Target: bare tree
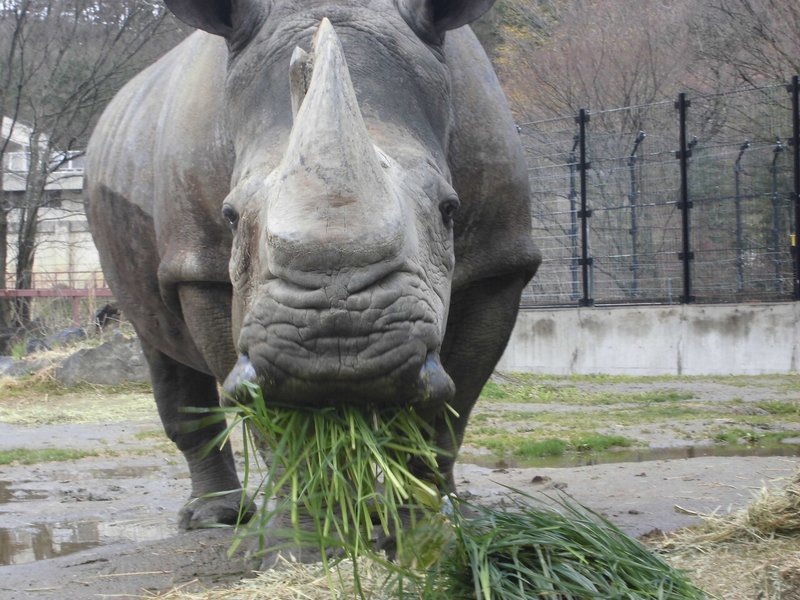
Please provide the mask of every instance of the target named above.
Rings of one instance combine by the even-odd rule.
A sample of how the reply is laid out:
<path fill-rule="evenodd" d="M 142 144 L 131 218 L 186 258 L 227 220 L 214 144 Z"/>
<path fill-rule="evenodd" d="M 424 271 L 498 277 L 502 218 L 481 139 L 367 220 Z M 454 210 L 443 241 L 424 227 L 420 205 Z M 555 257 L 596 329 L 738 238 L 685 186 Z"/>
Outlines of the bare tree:
<path fill-rule="evenodd" d="M 758 86 L 768 82 L 785 79 L 800 72 L 800 4 L 794 1 L 778 0 L 710 0 L 705 17 L 697 21 L 695 40 L 698 55 L 707 65 L 713 65 L 720 77 L 733 78 L 739 81 Z"/>
<path fill-rule="evenodd" d="M 500 66 L 500 72 L 517 113 L 529 119 L 536 119 L 573 114 L 580 108 L 597 110 L 646 104 L 671 96 L 681 87 L 693 62 L 689 43 L 690 27 L 697 9 L 696 3 L 688 0 L 639 0 L 635 2 L 574 0 L 561 11 L 549 37 L 544 43 L 517 51 L 508 67 Z M 525 38 L 520 38 L 517 44 L 526 45 Z"/>
<path fill-rule="evenodd" d="M 0 112 L 11 125 L 0 140 L 0 160 L 7 153 L 13 132 L 26 131 L 28 156 L 23 194 L 4 194 L 0 217 L 0 289 L 6 286 L 8 219 L 10 211 L 18 211 L 17 250 L 14 271 L 16 288 L 31 287 L 36 245 L 37 225 L 40 211 L 51 200 L 48 188 L 64 161 L 81 156 L 96 117 L 117 89 L 137 71 L 185 34 L 160 3 L 144 0 L 0 0 Z M 17 318 L 23 323 L 29 319 L 29 305 L 19 301 Z"/>

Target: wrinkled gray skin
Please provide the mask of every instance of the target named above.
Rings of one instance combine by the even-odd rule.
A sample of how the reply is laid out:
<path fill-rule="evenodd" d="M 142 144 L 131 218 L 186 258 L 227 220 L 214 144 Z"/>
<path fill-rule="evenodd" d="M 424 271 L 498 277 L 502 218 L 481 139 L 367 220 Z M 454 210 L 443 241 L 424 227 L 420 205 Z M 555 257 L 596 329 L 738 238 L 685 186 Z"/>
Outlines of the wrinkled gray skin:
<path fill-rule="evenodd" d="M 515 320 L 521 290 L 541 261 L 530 237 L 527 177 L 517 133 L 491 66 L 467 24 L 490 7 L 492 1 L 378 0 L 167 0 L 177 17 L 200 30 L 130 82 L 107 107 L 90 142 L 86 181 L 88 217 L 109 283 L 141 339 L 165 430 L 186 457 L 192 477 L 192 499 L 182 511 L 181 526 L 191 528 L 235 520 L 240 494 L 202 496 L 241 488 L 228 447 L 204 456 L 201 450 L 222 426 L 193 428 L 183 408 L 218 406 L 218 382 L 233 391 L 244 380 L 258 380 L 268 400 L 294 406 L 349 402 L 364 406 L 414 405 L 435 424 L 439 445 L 456 451 L 472 407 L 505 346 Z M 445 401 L 458 411 L 454 440 L 440 419 Z M 440 459 L 445 491 L 453 491 L 452 458 Z"/>

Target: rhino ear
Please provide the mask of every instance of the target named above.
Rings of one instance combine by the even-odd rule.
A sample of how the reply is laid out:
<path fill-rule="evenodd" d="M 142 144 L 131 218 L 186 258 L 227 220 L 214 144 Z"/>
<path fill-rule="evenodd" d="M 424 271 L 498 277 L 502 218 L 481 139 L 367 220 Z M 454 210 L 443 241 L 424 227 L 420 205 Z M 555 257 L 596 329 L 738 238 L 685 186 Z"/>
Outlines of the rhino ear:
<path fill-rule="evenodd" d="M 489 10 L 495 2 L 495 0 L 432 0 L 424 3 L 430 5 L 432 13 L 433 23 L 437 30 L 443 32 L 447 30 L 455 29 L 472 22 L 477 19 Z"/>
<path fill-rule="evenodd" d="M 232 0 L 164 0 L 169 9 L 178 19 L 191 26 L 226 38 L 230 36 L 233 30 L 233 11 Z"/>
<path fill-rule="evenodd" d="M 406 21 L 419 36 L 428 42 L 441 43 L 445 32 L 465 25 L 477 19 L 491 8 L 496 0 L 395 0 L 399 10 Z"/>

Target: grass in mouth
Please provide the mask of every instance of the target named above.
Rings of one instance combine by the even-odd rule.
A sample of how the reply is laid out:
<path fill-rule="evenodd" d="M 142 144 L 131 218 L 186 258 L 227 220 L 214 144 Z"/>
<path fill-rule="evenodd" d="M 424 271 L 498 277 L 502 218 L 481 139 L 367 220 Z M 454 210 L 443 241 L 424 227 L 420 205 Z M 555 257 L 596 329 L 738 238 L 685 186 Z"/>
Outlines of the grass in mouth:
<path fill-rule="evenodd" d="M 432 430 L 412 409 L 367 412 L 343 405 L 318 409 L 291 409 L 267 405 L 258 385 L 247 385 L 251 402 L 220 410 L 231 417 L 227 429 L 214 443 L 225 443 L 232 431 L 242 423 L 246 425 L 244 450 L 245 466 L 244 489 L 262 473 L 257 492 L 265 498 L 276 498 L 275 502 L 266 502 L 258 509 L 257 516 L 242 530 L 245 535 L 261 535 L 268 530 L 270 550 L 275 550 L 275 539 L 281 540 L 277 547 L 318 549 L 323 562 L 327 561 L 326 550 L 340 547 L 348 559 L 373 553 L 372 542 L 376 534 L 393 538 L 397 555 L 416 568 L 436 555 L 419 546 L 419 537 L 407 544 L 404 532 L 420 530 L 426 515 L 436 515 L 442 502 L 439 482 L 431 474 L 438 472 L 437 456 L 443 452 L 431 444 Z M 288 528 L 275 528 L 274 523 L 282 525 L 288 521 Z"/>
<path fill-rule="evenodd" d="M 540 597 L 567 600 L 611 598 L 690 600 L 705 598 L 685 577 L 599 515 L 565 503 L 557 510 L 543 506 L 531 507 L 536 501 L 522 494 L 520 502 L 509 508 L 488 508 L 440 496 L 439 482 L 419 473 L 436 473 L 439 450 L 431 445 L 432 429 L 412 410 L 368 413 L 340 406 L 309 411 L 268 406 L 258 386 L 249 386 L 250 403 L 219 410 L 232 419 L 215 443 L 225 443 L 233 430 L 244 422 L 249 432 L 245 441 L 245 489 L 258 470 L 266 470 L 259 487 L 263 496 L 278 500 L 262 504 L 255 518 L 241 529 L 244 535 L 262 535 L 269 521 L 289 515 L 283 539 L 286 546 L 316 548 L 330 582 L 332 597 L 390 597 L 429 600 L 451 599 L 500 600 Z M 381 590 L 365 589 L 358 570 L 364 559 L 377 561 L 388 570 Z M 353 584 L 345 590 L 342 580 L 333 581 L 338 562 L 326 559 L 326 550 L 340 547 L 351 566 Z M 392 563 L 372 548 L 375 532 L 396 536 L 397 561 Z"/>

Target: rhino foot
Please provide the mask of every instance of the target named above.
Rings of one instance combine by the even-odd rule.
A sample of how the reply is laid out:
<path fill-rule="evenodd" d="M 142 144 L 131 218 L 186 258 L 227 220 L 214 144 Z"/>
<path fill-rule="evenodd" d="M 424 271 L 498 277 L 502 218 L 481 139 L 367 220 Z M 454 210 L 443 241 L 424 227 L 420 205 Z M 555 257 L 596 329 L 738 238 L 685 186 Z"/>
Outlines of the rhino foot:
<path fill-rule="evenodd" d="M 233 491 L 222 495 L 211 495 L 191 498 L 182 508 L 179 514 L 178 526 L 182 530 L 187 530 L 209 528 L 221 525 L 234 525 L 247 522 L 253 516 L 255 509 L 251 500 L 247 497 L 243 506 L 241 491 Z"/>
<path fill-rule="evenodd" d="M 291 522 L 290 514 L 286 512 L 276 515 L 265 528 L 260 570 L 281 570 L 294 563 L 305 564 L 319 562 L 322 558 L 320 546 L 315 542 L 317 529 L 312 518 L 301 510 L 297 527 Z M 324 553 L 328 559 L 343 556 L 343 548 L 324 548 Z M 295 534 L 299 534 L 304 541 L 295 538 Z"/>

